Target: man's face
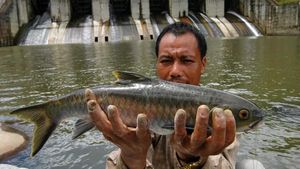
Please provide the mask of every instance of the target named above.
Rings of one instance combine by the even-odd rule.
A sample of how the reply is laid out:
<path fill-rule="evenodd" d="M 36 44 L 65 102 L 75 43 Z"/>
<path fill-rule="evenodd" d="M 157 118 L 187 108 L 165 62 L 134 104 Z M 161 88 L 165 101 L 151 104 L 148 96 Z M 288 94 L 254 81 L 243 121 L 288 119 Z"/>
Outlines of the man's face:
<path fill-rule="evenodd" d="M 195 36 L 189 32 L 182 35 L 176 37 L 174 34 L 170 33 L 165 34 L 161 40 L 159 47 L 158 57 L 157 59 L 156 66 L 157 74 L 160 79 L 181 83 L 191 84 L 195 85 L 199 85 L 201 77 L 201 75 L 204 71 L 206 63 L 206 56 L 201 61 L 200 53 Z"/>

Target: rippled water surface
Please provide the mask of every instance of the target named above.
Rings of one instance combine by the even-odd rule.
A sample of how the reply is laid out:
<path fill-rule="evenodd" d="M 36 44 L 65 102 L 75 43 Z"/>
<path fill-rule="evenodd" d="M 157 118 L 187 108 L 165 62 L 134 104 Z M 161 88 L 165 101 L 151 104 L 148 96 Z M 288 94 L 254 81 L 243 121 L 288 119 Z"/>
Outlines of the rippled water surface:
<path fill-rule="evenodd" d="M 241 139 L 241 147 L 237 159 L 254 158 L 262 162 L 266 168 L 295 169 L 300 165 L 299 159 L 300 155 L 300 65 L 300 37 L 261 37 L 259 38 L 217 39 L 208 39 L 208 65 L 202 81 L 202 85 L 231 92 L 249 99 L 268 112 L 264 124 L 257 130 L 243 135 Z M 90 87 L 114 81 L 111 72 L 117 69 L 137 72 L 155 78 L 155 57 L 153 41 L 144 41 L 142 42 L 129 42 L 83 45 L 28 46 L 0 48 L 0 122 L 5 122 L 23 131 L 30 136 L 34 125 L 20 121 L 15 121 L 15 118 L 7 115 L 10 110 L 23 106 L 40 103 L 80 88 Z M 2 162 L 28 168 L 104 168 L 106 155 L 116 147 L 106 141 L 98 131 L 90 131 L 76 140 L 71 140 L 72 128 L 76 118 L 72 118 L 62 123 L 50 138 L 42 150 L 34 158 L 29 158 L 30 151 L 29 147 L 12 158 Z"/>

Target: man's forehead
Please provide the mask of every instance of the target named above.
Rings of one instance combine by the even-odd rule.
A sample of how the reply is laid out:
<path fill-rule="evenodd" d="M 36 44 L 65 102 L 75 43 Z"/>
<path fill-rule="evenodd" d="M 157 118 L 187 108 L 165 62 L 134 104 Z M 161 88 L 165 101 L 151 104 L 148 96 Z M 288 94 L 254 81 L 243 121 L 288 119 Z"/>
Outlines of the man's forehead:
<path fill-rule="evenodd" d="M 197 40 L 193 33 L 187 32 L 183 34 L 177 35 L 176 35 L 170 32 L 171 33 L 166 33 L 161 40 L 159 47 L 161 49 L 163 47 L 176 47 L 183 46 L 194 47 L 198 48 L 197 45 Z"/>
<path fill-rule="evenodd" d="M 196 40 L 196 38 L 194 34 L 190 32 L 185 32 L 181 34 L 176 34 L 172 32 L 169 32 L 167 33 L 162 37 L 161 42 L 162 40 L 171 39 L 192 39 Z"/>

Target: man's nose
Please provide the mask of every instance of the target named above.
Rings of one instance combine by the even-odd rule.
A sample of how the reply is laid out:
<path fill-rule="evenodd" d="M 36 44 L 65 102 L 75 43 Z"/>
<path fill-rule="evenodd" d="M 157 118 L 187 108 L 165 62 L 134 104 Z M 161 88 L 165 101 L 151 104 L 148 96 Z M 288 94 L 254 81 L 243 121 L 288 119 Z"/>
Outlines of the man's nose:
<path fill-rule="evenodd" d="M 175 62 L 172 67 L 170 72 L 170 76 L 173 77 L 180 77 L 182 72 L 182 70 L 180 69 L 182 69 L 180 64 L 176 62 Z"/>

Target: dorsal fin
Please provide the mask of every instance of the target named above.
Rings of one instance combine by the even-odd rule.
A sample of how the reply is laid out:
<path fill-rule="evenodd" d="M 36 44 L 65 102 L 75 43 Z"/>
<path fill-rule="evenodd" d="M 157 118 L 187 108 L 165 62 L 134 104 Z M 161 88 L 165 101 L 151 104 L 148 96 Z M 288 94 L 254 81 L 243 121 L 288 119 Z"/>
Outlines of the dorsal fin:
<path fill-rule="evenodd" d="M 136 73 L 124 71 L 113 71 L 113 74 L 117 80 L 116 83 L 121 84 L 127 84 L 137 82 L 147 81 L 151 81 L 151 79 L 142 75 Z"/>

